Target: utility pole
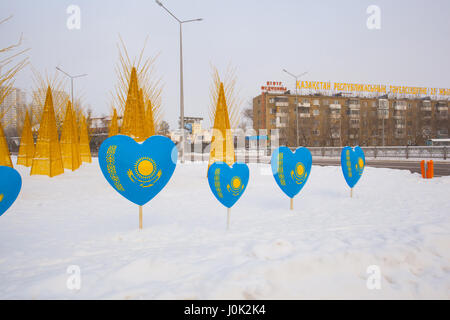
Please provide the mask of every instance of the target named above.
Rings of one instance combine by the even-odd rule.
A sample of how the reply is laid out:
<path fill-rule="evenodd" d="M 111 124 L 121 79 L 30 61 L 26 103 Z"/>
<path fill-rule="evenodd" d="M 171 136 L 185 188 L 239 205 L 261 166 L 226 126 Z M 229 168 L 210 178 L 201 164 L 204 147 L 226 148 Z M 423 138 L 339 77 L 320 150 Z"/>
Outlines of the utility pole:
<path fill-rule="evenodd" d="M 155 0 L 155 2 L 171 15 L 179 24 L 179 28 L 180 50 L 180 124 L 181 130 L 180 149 L 180 153 L 181 163 L 184 163 L 184 144 L 185 140 L 184 125 L 184 99 L 183 76 L 183 67 L 182 44 L 182 24 L 191 22 L 202 21 L 202 18 L 186 20 L 182 20 L 178 19 L 175 15 L 164 6 L 161 1 Z"/>
<path fill-rule="evenodd" d="M 74 107 L 74 103 L 73 88 L 73 79 L 83 77 L 88 75 L 86 74 L 82 74 L 73 76 L 64 71 L 60 68 L 57 65 L 56 69 L 61 72 L 63 73 L 70 78 L 71 82 L 71 97 L 72 107 Z"/>
<path fill-rule="evenodd" d="M 298 137 L 299 139 L 298 130 L 299 132 L 298 121 L 299 116 L 298 113 L 298 95 L 297 91 L 298 79 L 302 76 L 306 75 L 309 72 L 303 72 L 303 73 L 299 75 L 295 75 L 291 73 L 285 69 L 283 69 L 283 71 L 291 76 L 295 79 L 295 106 L 296 124 L 296 147 L 300 146 L 299 145 L 299 142 Z"/>

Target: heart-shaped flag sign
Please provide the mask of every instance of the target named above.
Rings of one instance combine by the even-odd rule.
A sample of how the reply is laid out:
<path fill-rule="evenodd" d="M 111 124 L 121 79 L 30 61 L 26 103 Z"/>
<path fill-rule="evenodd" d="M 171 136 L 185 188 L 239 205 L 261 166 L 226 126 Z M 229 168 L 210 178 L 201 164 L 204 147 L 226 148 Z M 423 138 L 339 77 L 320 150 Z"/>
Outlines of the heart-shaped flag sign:
<path fill-rule="evenodd" d="M 22 184 L 22 180 L 20 174 L 14 169 L 10 167 L 4 166 L 0 166 L 0 216 L 13 204 L 20 192 Z"/>
<path fill-rule="evenodd" d="M 365 158 L 363 150 L 359 146 L 355 146 L 354 151 L 351 147 L 347 146 L 342 149 L 341 156 L 341 166 L 343 173 L 345 179 L 350 188 L 354 187 L 360 178 L 363 172 L 365 165 Z"/>
<path fill-rule="evenodd" d="M 214 162 L 208 170 L 208 180 L 211 190 L 217 199 L 227 208 L 231 208 L 242 195 L 244 192 L 247 186 L 249 178 L 249 170 L 247 164 L 235 162 L 231 168 L 224 162 Z"/>
<path fill-rule="evenodd" d="M 176 166 L 178 152 L 176 146 L 169 138 L 162 136 L 153 136 L 141 143 L 138 143 L 130 137 L 123 135 L 116 135 L 105 140 L 102 144 L 99 151 L 98 158 L 101 170 L 106 179 L 114 189 L 127 199 L 136 204 L 142 206 L 153 198 L 163 189 L 170 179 Z"/>
<path fill-rule="evenodd" d="M 304 147 L 297 148 L 294 154 L 288 147 L 282 146 L 275 150 L 272 155 L 271 164 L 273 175 L 278 185 L 281 189 L 288 197 L 292 198 L 299 193 L 306 183 L 310 175 L 312 163 L 312 157 L 310 151 Z"/>

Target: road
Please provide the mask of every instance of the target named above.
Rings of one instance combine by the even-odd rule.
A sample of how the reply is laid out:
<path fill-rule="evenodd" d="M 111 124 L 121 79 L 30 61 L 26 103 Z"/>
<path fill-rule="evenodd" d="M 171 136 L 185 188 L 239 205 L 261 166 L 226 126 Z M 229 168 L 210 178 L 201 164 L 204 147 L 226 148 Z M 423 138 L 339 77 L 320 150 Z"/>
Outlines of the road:
<path fill-rule="evenodd" d="M 412 172 L 421 173 L 420 165 L 420 161 L 385 160 L 366 160 L 366 166 L 372 167 L 387 168 L 397 169 L 408 170 Z M 446 176 L 450 176 L 450 162 L 440 161 L 434 161 L 434 177 Z M 333 165 L 340 166 L 340 159 L 323 159 L 313 158 L 313 164 L 316 165 L 328 166 Z"/>

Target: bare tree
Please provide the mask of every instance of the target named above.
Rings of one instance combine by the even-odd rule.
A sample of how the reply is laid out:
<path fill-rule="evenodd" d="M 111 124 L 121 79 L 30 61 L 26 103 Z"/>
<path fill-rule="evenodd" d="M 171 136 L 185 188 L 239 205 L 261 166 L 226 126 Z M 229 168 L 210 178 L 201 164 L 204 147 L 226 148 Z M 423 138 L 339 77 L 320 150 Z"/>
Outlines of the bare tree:
<path fill-rule="evenodd" d="M 249 107 L 244 109 L 243 112 L 243 117 L 248 120 L 253 121 L 253 107 L 251 106 Z"/>
<path fill-rule="evenodd" d="M 23 58 L 23 54 L 30 49 L 24 49 L 16 52 L 16 49 L 20 47 L 23 39 L 22 33 L 17 43 L 10 45 L 0 49 L 0 105 L 4 100 L 11 92 L 13 88 L 14 80 L 15 75 L 21 70 L 28 64 L 28 57 Z M 0 111 L 0 121 L 3 117 L 5 113 L 6 114 L 11 106 L 9 106 Z M 12 16 L 10 16 L 0 21 L 0 25 L 6 22 L 12 18 Z M 22 57 L 22 59 L 18 61 L 17 60 L 18 57 Z"/>
<path fill-rule="evenodd" d="M 243 130 L 245 133 L 245 131 L 247 127 L 247 123 L 245 121 L 241 121 L 238 126 L 238 128 Z"/>
<path fill-rule="evenodd" d="M 158 129 L 158 134 L 161 135 L 168 136 L 170 132 L 170 127 L 168 123 L 167 122 L 163 120 L 164 121 L 161 121 L 159 126 Z"/>

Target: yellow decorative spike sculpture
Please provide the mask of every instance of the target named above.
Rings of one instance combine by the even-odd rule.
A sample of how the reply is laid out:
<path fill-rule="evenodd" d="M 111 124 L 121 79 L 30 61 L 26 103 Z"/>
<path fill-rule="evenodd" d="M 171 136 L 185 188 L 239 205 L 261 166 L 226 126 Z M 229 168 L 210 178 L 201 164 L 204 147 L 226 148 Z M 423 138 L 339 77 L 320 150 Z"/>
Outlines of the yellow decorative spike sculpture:
<path fill-rule="evenodd" d="M 233 137 L 231 130 L 229 116 L 222 82 L 220 82 L 219 94 L 216 109 L 214 115 L 214 119 L 213 134 L 209 161 L 208 166 L 217 161 L 222 161 L 231 166 L 235 161 L 235 157 Z"/>
<path fill-rule="evenodd" d="M 89 143 L 89 138 L 88 134 L 87 123 L 85 118 L 83 114 L 81 117 L 80 126 L 80 151 L 82 163 L 83 162 L 91 163 L 92 162 L 91 157 L 91 155 Z"/>
<path fill-rule="evenodd" d="M 46 97 L 38 134 L 35 153 L 33 159 L 30 175 L 47 175 L 51 177 L 64 173 L 60 146 L 59 142 L 54 109 L 50 85 L 47 89 Z"/>
<path fill-rule="evenodd" d="M 61 135 L 61 151 L 64 169 L 69 169 L 73 171 L 79 168 L 81 164 L 80 159 L 80 154 L 78 136 L 76 125 L 76 122 L 74 122 L 74 114 L 70 101 L 68 101 L 67 105 L 65 118 L 63 124 Z"/>
<path fill-rule="evenodd" d="M 4 133 L 3 128 L 0 120 L 0 166 L 6 166 L 13 167 L 12 160 L 11 162 L 10 154 L 5 134 Z"/>
<path fill-rule="evenodd" d="M 109 137 L 116 135 L 119 133 L 118 125 L 118 121 L 116 109 L 114 109 L 113 114 L 113 116 L 110 124 L 108 136 Z"/>
<path fill-rule="evenodd" d="M 127 135 L 133 138 L 138 142 L 144 141 L 147 137 L 145 127 L 145 107 L 143 104 L 143 99 L 142 95 L 139 91 L 136 68 L 133 66 L 131 73 L 128 92 L 126 101 L 125 106 L 123 122 L 121 129 L 121 134 Z"/>
<path fill-rule="evenodd" d="M 32 130 L 31 129 L 31 124 L 27 110 L 25 117 L 22 134 L 20 142 L 19 150 L 17 160 L 17 165 L 23 165 L 29 168 L 32 164 L 33 156 L 34 158 L 35 147 Z"/>
<path fill-rule="evenodd" d="M 146 124 L 148 137 L 155 135 L 155 125 L 154 121 L 153 108 L 152 104 L 150 100 L 147 101 L 146 120 Z"/>
<path fill-rule="evenodd" d="M 80 130 L 79 125 L 77 121 L 77 115 L 78 113 L 74 110 L 76 109 L 72 109 L 73 113 L 72 122 L 73 120 L 73 126 L 75 133 L 76 140 L 75 138 L 75 140 L 78 146 L 78 162 L 80 163 L 80 167 L 82 163 L 81 155 L 80 138 Z"/>
<path fill-rule="evenodd" d="M 139 116 L 141 113 L 143 116 L 142 120 L 143 124 L 142 125 L 144 129 L 144 138 L 142 141 L 148 138 L 149 136 L 148 127 L 146 121 L 146 111 L 145 106 L 143 89 L 141 88 L 139 89 L 139 93 L 138 108 L 139 108 L 138 112 Z"/>

